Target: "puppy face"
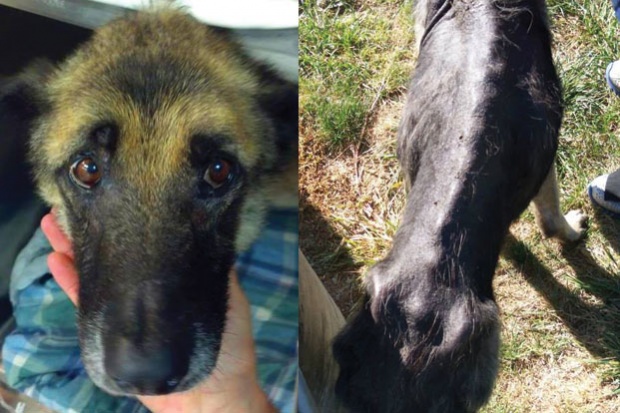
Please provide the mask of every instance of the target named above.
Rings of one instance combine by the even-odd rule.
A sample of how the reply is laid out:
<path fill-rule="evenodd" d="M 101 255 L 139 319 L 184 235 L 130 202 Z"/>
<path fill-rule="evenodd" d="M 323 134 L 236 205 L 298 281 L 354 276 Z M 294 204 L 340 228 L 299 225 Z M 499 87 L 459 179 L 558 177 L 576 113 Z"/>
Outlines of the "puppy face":
<path fill-rule="evenodd" d="M 296 139 L 296 89 L 245 57 L 225 33 L 210 29 L 175 9 L 138 13 L 97 30 L 92 40 L 45 80 L 43 114 L 36 120 L 31 145 L 31 159 L 42 196 L 58 210 L 59 220 L 73 241 L 80 282 L 78 325 L 83 358 L 90 377 L 103 389 L 114 394 L 162 394 L 189 389 L 210 374 L 216 362 L 226 317 L 228 276 L 236 253 L 249 245 L 260 230 L 268 184 L 283 168 L 284 141 Z"/>

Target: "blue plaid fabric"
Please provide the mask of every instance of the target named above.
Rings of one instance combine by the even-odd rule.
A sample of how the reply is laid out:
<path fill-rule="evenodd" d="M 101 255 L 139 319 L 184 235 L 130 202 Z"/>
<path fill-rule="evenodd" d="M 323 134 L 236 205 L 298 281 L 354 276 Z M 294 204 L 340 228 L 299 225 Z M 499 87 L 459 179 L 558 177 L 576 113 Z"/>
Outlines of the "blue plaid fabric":
<path fill-rule="evenodd" d="M 74 307 L 49 274 L 45 258 L 52 249 L 39 229 L 19 256 L 13 270 L 11 285 L 11 295 L 17 327 L 6 339 L 1 352 L 9 385 L 56 411 L 72 413 L 145 413 L 149 411 L 135 399 L 114 397 L 98 389 L 87 376 L 80 359 Z M 250 302 L 257 355 L 259 380 L 265 392 L 281 412 L 290 413 L 295 411 L 294 387 L 297 368 L 298 302 L 298 210 L 273 210 L 269 215 L 267 225 L 260 238 L 250 250 L 238 257 L 237 268 L 240 282 Z"/>

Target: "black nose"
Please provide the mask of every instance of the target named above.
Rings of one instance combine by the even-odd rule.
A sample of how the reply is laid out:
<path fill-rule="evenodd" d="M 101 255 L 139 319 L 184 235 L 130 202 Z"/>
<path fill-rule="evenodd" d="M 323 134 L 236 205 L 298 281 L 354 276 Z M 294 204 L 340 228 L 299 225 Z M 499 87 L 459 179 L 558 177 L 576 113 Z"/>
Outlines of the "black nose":
<path fill-rule="evenodd" d="M 166 394 L 172 392 L 187 373 L 188 361 L 181 357 L 176 356 L 172 349 L 166 347 L 140 348 L 125 338 L 121 337 L 109 342 L 105 352 L 105 368 L 108 375 L 114 380 L 121 390 L 129 393 L 149 395 Z"/>

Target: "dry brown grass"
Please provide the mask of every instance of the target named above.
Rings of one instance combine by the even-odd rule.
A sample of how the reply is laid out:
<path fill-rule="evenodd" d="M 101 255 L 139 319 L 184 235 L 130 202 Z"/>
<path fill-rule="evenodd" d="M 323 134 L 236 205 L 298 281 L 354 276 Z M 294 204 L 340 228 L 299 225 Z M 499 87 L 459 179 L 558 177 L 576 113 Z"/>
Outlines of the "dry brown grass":
<path fill-rule="evenodd" d="M 335 283 L 332 293 L 345 314 L 357 297 L 356 284 L 346 279 L 361 274 L 373 263 L 382 258 L 391 244 L 391 240 L 399 222 L 405 194 L 398 163 L 395 154 L 395 136 L 405 96 L 399 96 L 397 100 L 383 102 L 377 112 L 376 119 L 368 133 L 365 147 L 352 146 L 333 157 L 327 156 L 316 156 L 317 149 L 313 152 L 311 148 L 312 142 L 301 137 L 300 187 L 302 191 L 302 220 L 301 233 L 308 233 L 310 222 L 316 220 L 317 216 L 305 216 L 308 209 L 316 211 L 339 239 L 338 247 L 353 259 L 352 272 L 338 273 L 332 275 L 351 287 L 354 292 L 346 292 L 339 283 Z M 306 237 L 302 235 L 302 250 L 312 257 L 324 250 L 325 246 L 315 241 L 324 237 Z M 334 273 L 333 261 L 314 263 L 319 274 Z M 345 301 L 341 296 L 348 297 Z"/>

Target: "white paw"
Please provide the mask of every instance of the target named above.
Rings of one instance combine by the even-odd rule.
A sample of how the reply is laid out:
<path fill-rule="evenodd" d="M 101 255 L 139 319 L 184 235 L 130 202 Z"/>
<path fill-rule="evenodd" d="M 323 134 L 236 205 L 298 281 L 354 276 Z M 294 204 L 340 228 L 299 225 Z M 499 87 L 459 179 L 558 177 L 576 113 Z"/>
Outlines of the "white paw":
<path fill-rule="evenodd" d="M 567 222 L 571 229 L 566 233 L 566 239 L 569 241 L 577 241 L 585 235 L 586 227 L 588 216 L 580 210 L 572 210 L 565 214 L 564 216 Z"/>

